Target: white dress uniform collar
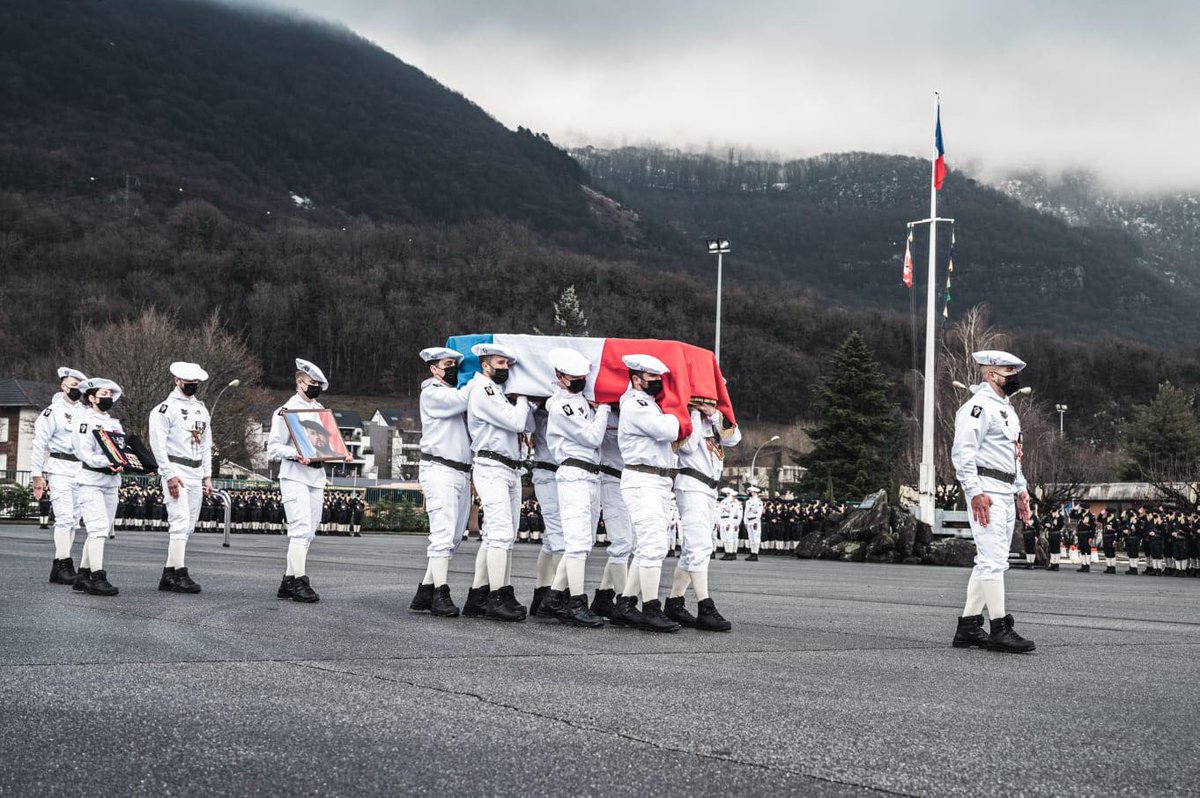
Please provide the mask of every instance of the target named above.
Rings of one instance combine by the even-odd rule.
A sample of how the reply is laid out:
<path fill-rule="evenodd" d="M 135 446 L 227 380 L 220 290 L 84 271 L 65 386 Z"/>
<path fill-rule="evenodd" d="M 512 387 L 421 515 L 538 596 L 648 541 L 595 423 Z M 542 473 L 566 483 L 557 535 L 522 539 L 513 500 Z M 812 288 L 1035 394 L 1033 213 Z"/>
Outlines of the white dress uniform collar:
<path fill-rule="evenodd" d="M 295 363 L 296 370 L 303 373 L 320 385 L 322 390 L 328 390 L 329 384 L 323 372 L 317 366 L 310 362 L 300 358 L 296 358 Z"/>

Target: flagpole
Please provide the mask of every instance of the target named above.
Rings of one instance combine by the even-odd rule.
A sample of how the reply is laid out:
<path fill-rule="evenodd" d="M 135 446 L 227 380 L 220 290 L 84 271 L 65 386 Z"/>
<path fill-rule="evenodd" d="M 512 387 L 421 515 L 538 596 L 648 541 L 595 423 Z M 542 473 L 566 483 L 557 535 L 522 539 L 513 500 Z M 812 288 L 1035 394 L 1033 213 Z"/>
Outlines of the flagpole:
<path fill-rule="evenodd" d="M 936 485 L 936 473 L 934 465 L 934 443 L 936 364 L 935 331 L 936 280 L 937 200 L 936 175 L 938 153 L 935 139 L 931 161 L 929 245 L 927 292 L 927 316 L 926 320 L 922 439 L 922 456 L 919 473 L 919 487 L 921 519 L 932 526 L 934 520 Z M 935 90 L 935 120 L 940 112 L 940 94 Z"/>

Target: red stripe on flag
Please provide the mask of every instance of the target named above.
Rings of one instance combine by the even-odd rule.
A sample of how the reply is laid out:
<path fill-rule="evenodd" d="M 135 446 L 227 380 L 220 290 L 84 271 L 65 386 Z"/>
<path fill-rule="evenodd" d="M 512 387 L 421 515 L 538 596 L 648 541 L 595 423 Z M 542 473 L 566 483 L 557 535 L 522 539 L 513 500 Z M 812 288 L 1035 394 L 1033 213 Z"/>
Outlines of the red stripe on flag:
<path fill-rule="evenodd" d="M 940 190 L 948 171 L 945 161 L 944 155 L 939 155 L 934 164 L 934 186 L 935 190 Z"/>

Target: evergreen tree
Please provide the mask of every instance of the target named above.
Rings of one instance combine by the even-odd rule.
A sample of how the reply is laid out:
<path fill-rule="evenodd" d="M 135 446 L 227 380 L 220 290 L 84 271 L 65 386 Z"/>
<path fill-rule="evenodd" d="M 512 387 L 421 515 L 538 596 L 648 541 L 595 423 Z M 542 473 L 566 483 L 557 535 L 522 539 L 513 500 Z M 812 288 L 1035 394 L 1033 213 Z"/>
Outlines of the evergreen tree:
<path fill-rule="evenodd" d="M 1200 425 L 1195 412 L 1193 397 L 1168 382 L 1159 384 L 1157 395 L 1147 404 L 1134 408 L 1134 416 L 1125 429 L 1126 452 L 1130 458 L 1126 471 L 1127 477 L 1155 482 L 1188 481 L 1195 478 L 1200 464 Z"/>
<path fill-rule="evenodd" d="M 830 494 L 831 499 L 859 498 L 889 485 L 892 480 L 899 437 L 899 408 L 886 394 L 888 382 L 860 332 L 852 332 L 834 354 L 825 373 L 816 383 L 815 390 L 821 412 L 820 421 L 810 435 L 814 448 L 805 463 L 808 469 L 804 482 L 806 489 Z"/>
<path fill-rule="evenodd" d="M 588 320 L 581 308 L 574 285 L 569 285 L 554 304 L 554 319 L 557 334 L 565 336 L 588 336 Z"/>

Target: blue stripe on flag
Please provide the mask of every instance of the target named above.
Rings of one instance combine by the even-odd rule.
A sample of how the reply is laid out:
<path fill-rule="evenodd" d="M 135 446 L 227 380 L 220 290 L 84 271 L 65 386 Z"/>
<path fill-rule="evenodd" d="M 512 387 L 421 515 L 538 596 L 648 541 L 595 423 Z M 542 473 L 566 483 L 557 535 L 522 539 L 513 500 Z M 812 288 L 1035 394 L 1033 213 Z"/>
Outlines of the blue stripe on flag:
<path fill-rule="evenodd" d="M 480 369 L 479 358 L 471 353 L 471 347 L 480 343 L 494 343 L 494 334 L 468 334 L 448 337 L 445 346 L 463 354 L 464 359 L 460 365 L 458 383 L 460 387 L 468 383 Z"/>

